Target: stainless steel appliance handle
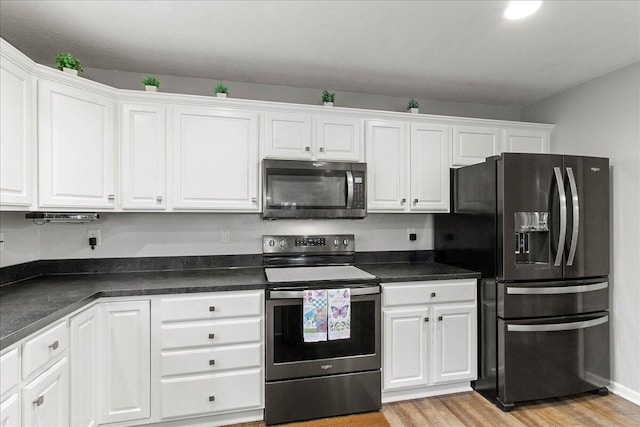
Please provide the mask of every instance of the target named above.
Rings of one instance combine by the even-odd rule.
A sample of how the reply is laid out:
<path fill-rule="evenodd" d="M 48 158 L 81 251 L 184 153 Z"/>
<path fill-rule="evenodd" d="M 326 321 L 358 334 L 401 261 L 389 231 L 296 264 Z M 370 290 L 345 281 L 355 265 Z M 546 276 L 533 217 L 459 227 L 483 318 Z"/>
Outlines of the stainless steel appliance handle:
<path fill-rule="evenodd" d="M 271 299 L 303 299 L 305 291 L 270 291 L 269 295 Z M 351 296 L 367 295 L 380 294 L 380 286 L 372 286 L 374 287 L 356 288 L 351 288 L 350 291 Z"/>
<path fill-rule="evenodd" d="M 536 294 L 540 295 L 551 294 L 559 294 L 580 293 L 599 290 L 608 288 L 608 282 L 601 282 L 599 283 L 584 285 L 549 287 L 507 287 L 507 294 L 520 295 L 532 295 Z"/>
<path fill-rule="evenodd" d="M 556 266 L 561 266 L 564 249 L 564 245 L 566 236 L 567 216 L 566 205 L 566 195 L 564 189 L 564 185 L 561 168 L 559 167 L 554 167 L 554 170 L 559 197 L 560 209 L 560 231 L 558 241 L 556 258 L 554 264 Z"/>
<path fill-rule="evenodd" d="M 583 329 L 599 325 L 608 322 L 608 315 L 591 320 L 585 321 L 554 324 L 524 325 L 511 324 L 507 325 L 507 331 L 512 332 L 540 332 L 559 331 Z"/>
<path fill-rule="evenodd" d="M 579 199 L 576 182 L 573 171 L 571 167 L 566 168 L 571 190 L 572 194 L 572 199 L 573 221 L 571 244 L 570 247 L 567 260 L 567 265 L 571 266 L 573 264 L 577 247 L 577 243 L 579 231 Z"/>
<path fill-rule="evenodd" d="M 351 209 L 353 204 L 354 188 L 354 182 L 353 173 L 350 171 L 346 171 L 347 183 L 347 202 L 346 207 L 347 209 Z"/>

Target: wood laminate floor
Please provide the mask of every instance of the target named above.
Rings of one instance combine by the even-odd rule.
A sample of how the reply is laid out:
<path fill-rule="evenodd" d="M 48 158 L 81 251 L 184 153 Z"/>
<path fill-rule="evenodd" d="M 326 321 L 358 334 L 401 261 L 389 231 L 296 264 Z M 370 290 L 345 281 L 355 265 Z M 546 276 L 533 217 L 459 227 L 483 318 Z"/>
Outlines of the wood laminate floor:
<path fill-rule="evenodd" d="M 612 394 L 602 397 L 592 394 L 583 394 L 571 397 L 548 400 L 541 402 L 533 402 L 527 405 L 517 405 L 515 411 L 504 413 L 476 392 L 469 392 L 386 404 L 381 410 L 392 427 L 425 427 L 434 426 L 445 427 L 468 426 L 485 426 L 532 427 L 544 426 L 555 427 L 566 426 L 611 427 L 615 426 L 632 427 L 640 427 L 640 407 L 622 398 Z M 264 422 L 238 424 L 236 427 L 265 427 Z"/>

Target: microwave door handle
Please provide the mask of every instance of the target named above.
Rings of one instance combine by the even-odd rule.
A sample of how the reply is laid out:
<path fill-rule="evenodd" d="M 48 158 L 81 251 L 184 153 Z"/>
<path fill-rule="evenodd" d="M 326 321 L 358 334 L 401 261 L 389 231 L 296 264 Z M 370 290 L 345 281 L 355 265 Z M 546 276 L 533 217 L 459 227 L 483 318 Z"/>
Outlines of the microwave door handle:
<path fill-rule="evenodd" d="M 567 223 L 567 218 L 566 195 L 564 189 L 564 183 L 561 168 L 554 166 L 554 170 L 559 197 L 560 211 L 560 230 L 558 239 L 557 252 L 554 264 L 556 267 L 561 265 L 565 244 L 565 242 Z"/>
<path fill-rule="evenodd" d="M 354 182 L 353 173 L 350 171 L 346 171 L 347 185 L 347 200 L 346 207 L 347 209 L 351 209 L 353 204 L 354 188 Z"/>
<path fill-rule="evenodd" d="M 571 242 L 567 260 L 567 265 L 571 266 L 573 264 L 577 247 L 577 243 L 579 232 L 579 197 L 575 177 L 573 171 L 571 167 L 566 168 L 571 190 L 572 196 L 572 201 L 573 223 Z"/>

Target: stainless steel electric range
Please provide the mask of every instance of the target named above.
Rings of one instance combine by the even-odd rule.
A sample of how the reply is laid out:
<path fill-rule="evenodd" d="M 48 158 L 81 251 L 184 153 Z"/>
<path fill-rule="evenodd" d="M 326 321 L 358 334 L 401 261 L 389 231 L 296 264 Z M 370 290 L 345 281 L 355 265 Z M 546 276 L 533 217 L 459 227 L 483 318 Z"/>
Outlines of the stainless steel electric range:
<path fill-rule="evenodd" d="M 268 425 L 354 413 L 373 411 L 381 409 L 381 308 L 379 279 L 354 266 L 355 244 L 354 235 L 270 236 L 263 236 L 263 263 L 269 284 L 266 293 L 266 362 L 265 421 Z M 305 291 L 323 289 L 350 289 L 350 338 L 305 343 L 303 331 L 303 299 Z"/>

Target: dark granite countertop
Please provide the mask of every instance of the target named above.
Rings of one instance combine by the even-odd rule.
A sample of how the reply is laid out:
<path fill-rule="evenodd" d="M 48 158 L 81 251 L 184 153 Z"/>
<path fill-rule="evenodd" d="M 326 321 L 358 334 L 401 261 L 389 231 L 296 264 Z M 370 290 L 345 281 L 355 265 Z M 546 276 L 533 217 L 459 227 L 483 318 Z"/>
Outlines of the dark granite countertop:
<path fill-rule="evenodd" d="M 356 266 L 361 269 L 380 278 L 382 283 L 389 282 L 419 281 L 432 280 L 473 279 L 480 278 L 480 273 L 444 264 L 433 262 L 407 262 L 403 263 L 387 263 L 365 264 L 357 264 Z"/>
<path fill-rule="evenodd" d="M 267 282 L 262 267 L 253 268 L 228 268 L 197 270 L 141 272 L 97 273 L 46 275 L 0 287 L 0 350 L 80 308 L 93 300 L 102 297 L 117 297 L 236 290 L 264 289 Z"/>
<path fill-rule="evenodd" d="M 267 282 L 262 267 L 243 267 L 169 271 L 57 274 L 44 275 L 0 287 L 0 350 L 5 348 L 100 297 L 119 297 L 236 290 L 265 289 Z M 380 278 L 382 282 L 392 282 L 472 278 L 479 278 L 480 274 L 467 270 L 433 262 L 397 262 L 395 263 L 360 263 L 358 267 Z"/>

